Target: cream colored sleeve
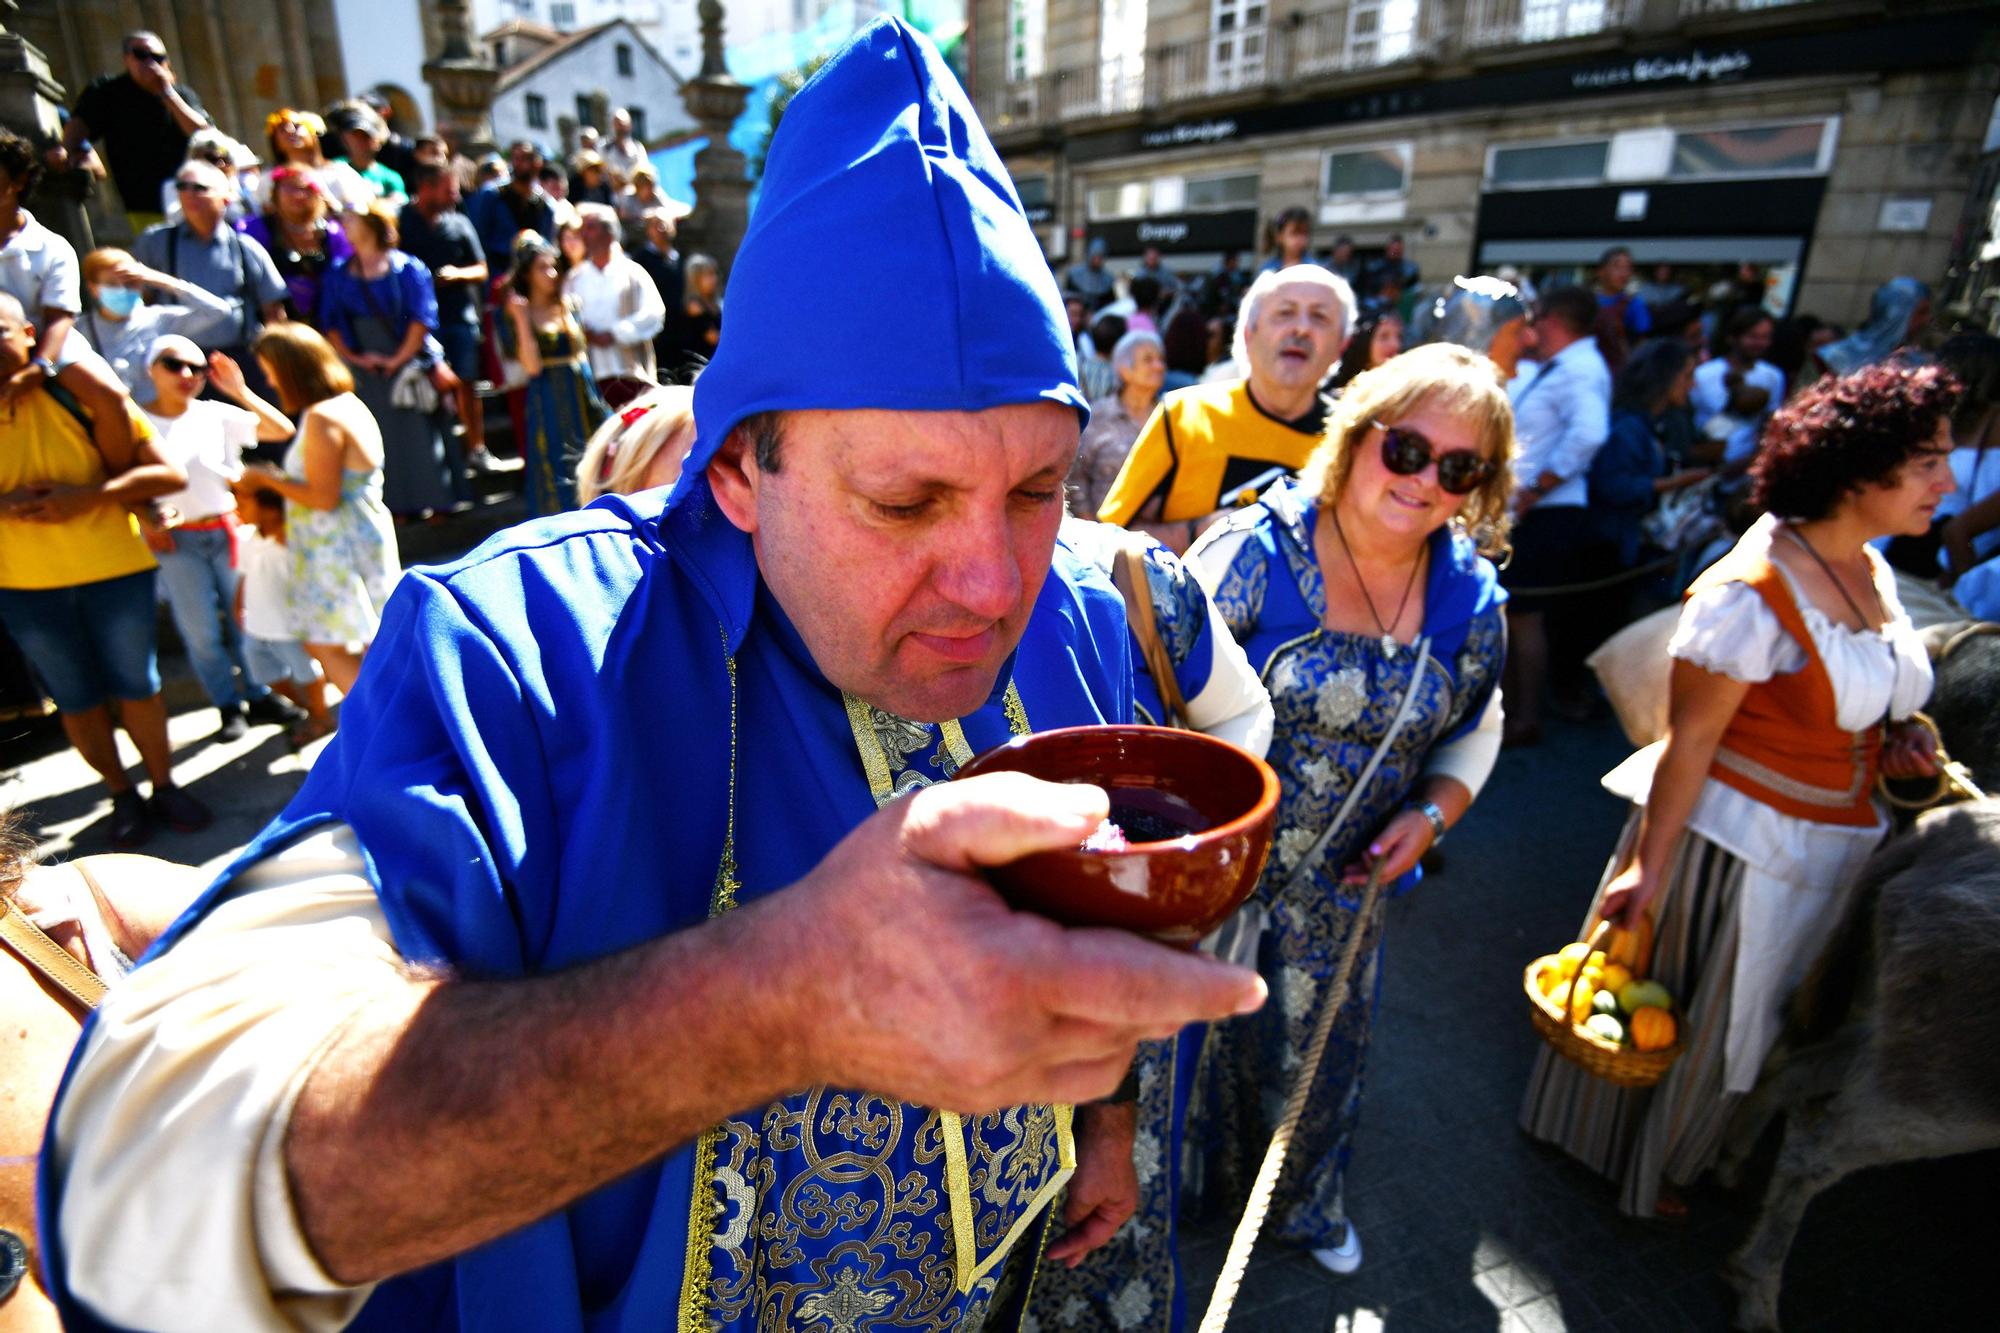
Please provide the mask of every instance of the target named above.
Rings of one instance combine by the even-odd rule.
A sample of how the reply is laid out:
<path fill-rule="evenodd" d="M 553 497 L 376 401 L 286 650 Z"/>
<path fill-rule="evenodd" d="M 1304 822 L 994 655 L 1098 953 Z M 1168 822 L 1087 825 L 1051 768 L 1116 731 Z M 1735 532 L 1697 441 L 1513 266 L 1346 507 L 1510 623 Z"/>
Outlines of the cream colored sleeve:
<path fill-rule="evenodd" d="M 1456 740 L 1431 751 L 1423 769 L 1423 777 L 1451 777 L 1464 785 L 1475 799 L 1492 772 L 1501 748 L 1504 720 L 1502 691 L 1496 686 L 1475 727 Z"/>
<path fill-rule="evenodd" d="M 295 1099 L 320 1055 L 366 1001 L 404 984 L 405 973 L 350 829 L 324 827 L 243 873 L 238 893 L 212 911 L 167 953 L 141 967 L 108 994 L 50 1127 L 63 1183 L 57 1213 L 69 1290 L 82 1305 L 107 1322 L 148 1330 L 340 1329 L 356 1316 L 373 1287 L 345 1288 L 323 1271 L 302 1233 L 290 1197 L 282 1147 Z"/>

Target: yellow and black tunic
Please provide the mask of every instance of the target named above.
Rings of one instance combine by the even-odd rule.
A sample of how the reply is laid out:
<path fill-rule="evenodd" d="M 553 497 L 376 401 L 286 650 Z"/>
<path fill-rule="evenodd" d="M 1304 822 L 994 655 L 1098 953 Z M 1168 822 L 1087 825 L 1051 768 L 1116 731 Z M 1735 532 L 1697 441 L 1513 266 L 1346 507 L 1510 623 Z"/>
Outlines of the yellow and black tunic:
<path fill-rule="evenodd" d="M 1328 405 L 1322 398 L 1306 416 L 1288 422 L 1266 412 L 1251 396 L 1246 380 L 1193 386 L 1167 395 L 1146 424 L 1097 515 L 1099 520 L 1127 526 L 1136 519 L 1173 522 L 1201 518 L 1220 507 L 1220 497 L 1278 466 L 1297 471 L 1324 437 Z"/>

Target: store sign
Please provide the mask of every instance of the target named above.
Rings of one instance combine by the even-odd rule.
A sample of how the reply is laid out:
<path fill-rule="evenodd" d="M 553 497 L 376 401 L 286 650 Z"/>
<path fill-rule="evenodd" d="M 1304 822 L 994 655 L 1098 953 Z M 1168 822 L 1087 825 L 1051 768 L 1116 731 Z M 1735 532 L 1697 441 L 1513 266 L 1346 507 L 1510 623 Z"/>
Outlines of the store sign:
<path fill-rule="evenodd" d="M 1090 240 L 1103 240 L 1109 252 L 1120 255 L 1136 254 L 1151 246 L 1167 254 L 1254 249 L 1258 214 L 1254 208 L 1215 212 L 1186 213 L 1094 223 L 1087 229 Z"/>
<path fill-rule="evenodd" d="M 1753 58 L 1748 51 L 1739 48 L 1725 53 L 1709 54 L 1698 49 L 1686 55 L 1666 58 L 1639 58 L 1629 62 L 1578 71 L 1571 75 L 1571 88 L 1580 91 L 1596 91 L 1635 85 L 1657 85 L 1663 83 L 1704 84 L 1747 75 L 1753 68 Z"/>
<path fill-rule="evenodd" d="M 1042 204 L 1023 205 L 1023 210 L 1026 220 L 1033 226 L 1044 226 L 1053 222 L 1055 210 L 1052 204 Z"/>
<path fill-rule="evenodd" d="M 1959 68 L 1984 39 L 1984 22 L 1978 15 L 1952 14 L 1749 40 L 1718 49 L 1693 48 L 1656 55 L 1499 70 L 1453 79 L 1418 81 L 1401 87 L 1256 106 L 1217 116 L 1075 136 L 1065 142 L 1072 162 L 1088 162 L 1140 152 L 1166 151 L 1401 117 L 1559 101 L 1567 98 L 1739 83 L 1745 80 L 1923 68 Z"/>

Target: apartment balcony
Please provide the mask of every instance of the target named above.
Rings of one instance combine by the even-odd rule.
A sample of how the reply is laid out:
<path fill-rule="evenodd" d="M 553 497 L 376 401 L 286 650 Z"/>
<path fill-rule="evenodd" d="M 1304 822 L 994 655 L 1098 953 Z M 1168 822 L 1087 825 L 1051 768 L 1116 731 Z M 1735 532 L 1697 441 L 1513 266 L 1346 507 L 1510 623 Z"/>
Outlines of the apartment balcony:
<path fill-rule="evenodd" d="M 1444 16 L 1440 0 L 1378 0 L 1374 3 L 1345 4 L 1241 26 L 1091 65 L 1059 70 L 991 89 L 979 97 L 980 112 L 989 131 L 999 133 L 1044 128 L 1073 121 L 1179 109 L 1187 104 L 1248 94 L 1292 92 L 1301 85 L 1332 80 L 1434 56 L 1441 42 Z M 1259 16 L 1263 11 L 1253 6 L 1244 12 Z"/>

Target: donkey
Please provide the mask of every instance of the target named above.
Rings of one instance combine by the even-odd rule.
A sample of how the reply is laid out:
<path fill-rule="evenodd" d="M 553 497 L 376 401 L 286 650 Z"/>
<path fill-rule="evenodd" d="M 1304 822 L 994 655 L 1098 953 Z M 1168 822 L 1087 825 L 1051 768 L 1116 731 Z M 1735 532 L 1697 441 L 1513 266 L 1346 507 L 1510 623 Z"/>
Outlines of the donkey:
<path fill-rule="evenodd" d="M 1857 885 L 1855 921 L 1830 947 L 1819 995 L 1847 988 L 1852 997 L 1831 1034 L 1778 1052 L 1735 1122 L 1719 1173 L 1730 1184 L 1773 1115 L 1787 1114 L 1784 1138 L 1759 1218 L 1724 1272 L 1739 1294 L 1738 1327 L 1775 1329 L 1785 1258 L 1811 1200 L 1828 1186 L 1864 1167 L 2000 1147 L 2000 939 L 2000 798 L 1931 810 L 1869 860 Z M 1939 997 L 1953 997 L 1948 1013 Z"/>

